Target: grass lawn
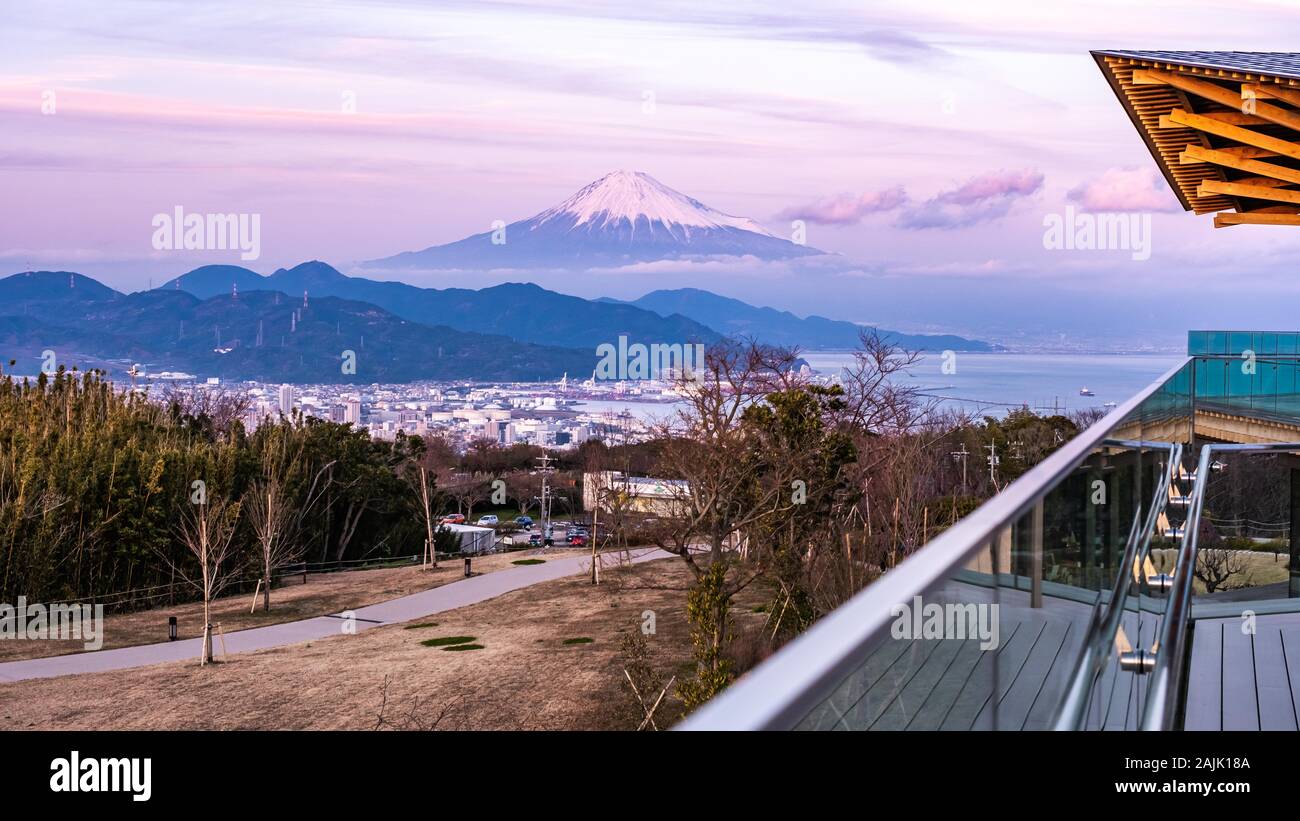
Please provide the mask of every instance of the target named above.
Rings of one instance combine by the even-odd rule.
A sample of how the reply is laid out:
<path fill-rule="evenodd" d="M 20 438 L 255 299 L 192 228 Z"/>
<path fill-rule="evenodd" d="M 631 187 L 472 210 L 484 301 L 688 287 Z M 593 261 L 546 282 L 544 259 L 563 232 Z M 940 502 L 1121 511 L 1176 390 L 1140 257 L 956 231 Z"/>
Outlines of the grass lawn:
<path fill-rule="evenodd" d="M 663 559 L 605 572 L 605 584 L 593 588 L 584 574 L 546 582 L 438 615 L 438 637 L 475 637 L 472 642 L 448 645 L 434 653 L 401 624 L 381 626 L 357 633 L 229 657 L 227 662 L 201 668 L 195 663 L 179 662 L 125 670 L 0 684 L 0 729 L 373 729 L 386 691 L 386 710 L 400 714 L 418 705 L 421 714 L 445 712 L 440 729 L 634 729 L 640 718 L 624 677 L 620 643 L 625 632 L 640 628 L 644 610 L 656 612 L 656 632 L 647 638 L 655 666 L 664 677 L 688 675 L 692 665 L 684 596 L 693 576 L 679 559 Z M 751 612 L 763 595 L 750 586 L 733 611 L 738 630 L 760 628 L 764 617 Z M 663 728 L 681 714 L 681 704 L 671 692 L 657 715 Z M 578 652 L 563 643 L 576 637 L 594 639 Z"/>
<path fill-rule="evenodd" d="M 1289 576 L 1288 567 L 1289 556 L 1284 552 L 1276 557 L 1272 552 L 1246 551 L 1238 551 L 1238 555 L 1244 557 L 1245 569 L 1243 573 L 1232 576 L 1227 583 L 1227 589 L 1254 587 L 1288 581 Z M 1164 570 L 1173 565 L 1177 550 L 1152 550 L 1152 561 L 1158 570 Z M 1193 582 L 1195 593 L 1202 595 L 1206 592 L 1204 583 L 1198 579 Z"/>
<path fill-rule="evenodd" d="M 251 591 L 218 599 L 213 603 L 212 616 L 226 634 L 239 630 L 326 615 L 385 601 L 464 579 L 463 563 L 458 559 L 442 560 L 437 569 L 425 569 L 417 565 L 307 575 L 307 584 L 301 583 L 301 577 L 293 577 L 271 591 L 271 611 L 263 612 L 260 593 L 255 612 L 249 612 L 253 599 Z M 190 602 L 143 611 L 105 616 L 104 649 L 167 641 L 168 617 L 177 616 L 179 639 L 196 638 L 202 635 L 202 602 Z M 0 641 L 0 661 L 52 656 L 85 651 L 82 640 Z M 476 575 L 510 568 L 519 552 L 475 557 L 472 564 Z"/>
<path fill-rule="evenodd" d="M 422 640 L 420 644 L 427 647 L 441 647 L 445 646 L 470 643 L 476 640 L 474 636 L 449 636 Z"/>

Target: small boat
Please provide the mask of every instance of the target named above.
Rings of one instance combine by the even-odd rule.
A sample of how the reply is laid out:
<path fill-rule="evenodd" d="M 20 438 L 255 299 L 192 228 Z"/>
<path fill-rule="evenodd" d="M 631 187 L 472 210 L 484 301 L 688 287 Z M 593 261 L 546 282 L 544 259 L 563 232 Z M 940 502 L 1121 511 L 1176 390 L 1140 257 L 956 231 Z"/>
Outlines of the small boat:
<path fill-rule="evenodd" d="M 1095 396 L 1095 393 L 1089 389 L 1085 386 L 1079 390 L 1079 396 Z"/>
<path fill-rule="evenodd" d="M 1103 403 L 1103 407 L 1110 408 L 1117 407 L 1117 403 L 1113 401 L 1108 401 Z"/>

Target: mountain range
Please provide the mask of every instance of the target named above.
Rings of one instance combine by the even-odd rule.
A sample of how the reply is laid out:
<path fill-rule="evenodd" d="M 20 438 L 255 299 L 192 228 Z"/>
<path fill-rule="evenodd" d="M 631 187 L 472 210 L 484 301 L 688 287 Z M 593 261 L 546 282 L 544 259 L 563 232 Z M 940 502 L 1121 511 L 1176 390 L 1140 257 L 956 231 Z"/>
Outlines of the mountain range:
<path fill-rule="evenodd" d="M 137 362 L 153 370 L 182 371 L 231 379 L 300 382 L 396 382 L 427 379 L 534 380 L 589 373 L 594 364 L 596 346 L 627 336 L 630 342 L 715 342 L 725 337 L 754 337 L 763 343 L 806 348 L 854 348 L 860 325 L 813 316 L 804 318 L 696 289 L 653 292 L 630 303 L 609 299 L 587 300 L 550 291 L 529 283 L 510 283 L 482 289 L 432 289 L 346 276 L 323 262 L 313 261 L 264 276 L 246 268 L 226 265 L 202 266 L 151 291 L 123 294 L 75 272 L 24 272 L 0 280 L 0 355 L 18 359 L 30 373 L 42 350 L 55 349 L 62 361 L 120 371 Z M 984 351 L 994 349 L 986 343 L 949 335 L 911 335 L 883 330 L 885 338 L 910 349 Z M 354 350 L 362 364 L 355 375 L 339 371 L 343 350 Z"/>
<path fill-rule="evenodd" d="M 0 357 L 24 359 L 23 369 L 49 348 L 64 362 L 123 371 L 136 362 L 151 370 L 171 370 L 232 379 L 309 382 L 397 382 L 424 379 L 534 380 L 591 373 L 599 346 L 609 343 L 712 344 L 725 338 L 752 337 L 763 343 L 812 349 L 857 347 L 861 327 L 853 323 L 759 307 L 696 288 L 654 292 L 630 302 L 565 295 L 523 281 L 477 289 L 438 289 L 348 275 L 315 259 L 265 275 L 237 265 L 205 265 L 146 292 L 123 294 L 77 272 L 25 272 L 0 280 Z M 377 267 L 505 268 L 555 265 L 592 267 L 726 255 L 772 260 L 818 255 L 821 251 L 778 237 L 751 219 L 724 214 L 639 172 L 612 172 L 534 217 L 456 242 L 374 262 Z M 882 330 L 884 337 L 911 350 L 992 350 L 988 344 L 951 335 L 911 335 Z M 344 351 L 356 353 L 357 373 L 343 373 Z"/>
<path fill-rule="evenodd" d="M 25 272 L 0 280 L 0 361 L 18 360 L 17 372 L 34 373 L 45 350 L 54 350 L 57 363 L 121 372 L 138 362 L 151 371 L 170 370 L 228 379 L 285 382 L 363 383 L 445 379 L 537 380 L 590 372 L 596 359 L 592 350 L 530 344 L 499 335 L 480 334 L 402 319 L 372 304 L 333 297 L 294 298 L 269 290 L 228 293 L 202 298 L 182 290 L 155 290 L 123 295 L 81 275 L 64 272 Z M 356 362 L 354 374 L 343 369 L 345 358 Z"/>
<path fill-rule="evenodd" d="M 769 344 L 807 349 L 851 349 L 859 346 L 861 331 L 869 329 L 859 324 L 812 315 L 801 318 L 792 313 L 767 307 L 757 307 L 735 299 L 693 288 L 658 290 L 631 301 L 602 298 L 606 302 L 636 306 L 664 315 L 683 316 L 713 328 L 727 336 L 757 338 Z M 910 334 L 881 330 L 879 335 L 887 341 L 911 350 L 930 351 L 992 351 L 998 348 L 985 342 L 947 334 Z"/>
<path fill-rule="evenodd" d="M 588 300 L 551 291 L 530 283 L 508 283 L 478 290 L 458 288 L 440 289 L 421 288 L 404 283 L 347 276 L 325 263 L 314 260 L 264 277 L 248 269 L 229 265 L 201 267 L 159 286 L 161 290 L 178 289 L 205 298 L 234 291 L 273 290 L 299 297 L 331 296 L 370 303 L 405 319 L 428 324 L 440 324 L 465 331 L 504 335 L 525 342 L 591 349 L 624 335 L 644 343 L 671 341 L 711 343 L 721 338 L 719 333 L 687 317 L 661 314 L 635 306 Z"/>
<path fill-rule="evenodd" d="M 365 267 L 384 269 L 488 269 L 552 267 L 561 269 L 618 267 L 634 263 L 721 255 L 754 257 L 762 260 L 788 259 L 825 253 L 774 235 L 752 219 L 725 214 L 663 184 L 644 172 L 615 171 L 589 184 L 564 201 L 533 216 L 458 241 L 363 263 Z"/>

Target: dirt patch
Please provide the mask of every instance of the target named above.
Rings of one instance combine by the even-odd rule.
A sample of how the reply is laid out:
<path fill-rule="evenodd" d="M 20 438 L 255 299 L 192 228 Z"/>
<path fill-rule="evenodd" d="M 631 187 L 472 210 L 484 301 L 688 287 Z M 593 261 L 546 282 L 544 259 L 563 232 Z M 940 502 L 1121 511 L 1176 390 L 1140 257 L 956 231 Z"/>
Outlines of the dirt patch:
<path fill-rule="evenodd" d="M 227 635 L 238 630 L 317 617 L 386 601 L 464 579 L 462 559 L 440 561 L 438 569 L 415 566 L 309 574 L 304 585 L 299 577 L 291 577 L 271 591 L 271 611 L 263 611 L 259 594 L 256 611 L 250 614 L 253 597 L 250 591 L 215 600 L 211 616 Z M 201 637 L 203 622 L 201 602 L 190 602 L 141 611 L 105 616 L 103 650 L 167 641 L 169 616 L 177 616 L 179 639 Z M 0 641 L 0 662 L 84 652 L 83 640 Z M 476 575 L 514 567 L 514 561 L 533 556 L 537 551 L 520 551 L 473 558 L 472 569 Z M 565 555 L 552 549 L 548 555 Z"/>
<path fill-rule="evenodd" d="M 685 591 L 692 577 L 679 560 L 664 559 L 606 572 L 606 584 L 593 588 L 584 575 L 546 582 L 461 609 L 437 614 L 437 625 L 413 631 L 396 624 L 297 645 L 231 656 L 229 661 L 202 668 L 188 661 L 120 671 L 0 684 L 0 729 L 372 729 L 384 704 L 386 718 L 414 711 L 424 727 L 436 721 L 438 729 L 625 729 L 638 723 L 621 667 L 620 642 L 626 631 L 639 629 L 646 610 L 654 610 L 656 633 L 649 637 L 654 663 L 667 677 L 691 670 L 689 633 L 684 616 Z M 462 653 L 422 645 L 422 641 L 444 636 L 472 636 L 481 649 Z M 753 593 L 734 609 L 738 624 L 762 623 L 763 616 L 751 612 L 759 594 Z M 672 695 L 661 708 L 662 728 L 681 710 Z M 574 637 L 591 638 L 591 642 L 565 644 Z"/>

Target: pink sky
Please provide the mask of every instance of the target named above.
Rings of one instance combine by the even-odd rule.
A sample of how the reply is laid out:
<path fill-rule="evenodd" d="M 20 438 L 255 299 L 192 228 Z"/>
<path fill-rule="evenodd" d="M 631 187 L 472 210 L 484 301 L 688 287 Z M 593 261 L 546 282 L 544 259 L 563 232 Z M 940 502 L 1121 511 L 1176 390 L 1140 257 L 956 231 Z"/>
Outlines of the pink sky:
<path fill-rule="evenodd" d="M 0 275 L 32 268 L 74 268 L 129 291 L 204 262 L 238 262 L 238 254 L 170 255 L 150 248 L 151 216 L 180 205 L 189 211 L 262 214 L 262 272 L 318 257 L 346 271 L 353 262 L 455 240 L 539 212 L 614 168 L 635 168 L 726 213 L 748 216 L 785 235 L 791 217 L 808 220 L 808 243 L 846 256 L 832 277 L 841 295 L 805 286 L 809 272 L 734 262 L 682 274 L 682 282 L 739 296 L 758 294 L 778 307 L 857 320 L 953 325 L 959 294 L 949 308 L 881 298 L 989 281 L 991 293 L 1046 287 L 1052 294 L 1162 293 L 1196 277 L 1241 289 L 1294 294 L 1290 276 L 1300 234 L 1252 226 L 1220 231 L 1179 209 L 1089 54 L 1090 48 L 1279 50 L 1294 49 L 1295 7 L 1281 2 L 1084 2 L 948 2 L 678 3 L 400 2 L 170 4 L 128 1 L 14 4 L 7 8 L 0 83 Z M 1042 249 L 1043 217 L 1067 207 L 1150 211 L 1153 221 L 1152 258 L 1138 262 L 1123 254 L 1060 255 Z M 561 290 L 629 297 L 676 282 L 652 270 L 594 274 Z M 419 280 L 437 286 L 488 284 L 447 275 Z"/>

